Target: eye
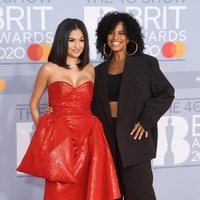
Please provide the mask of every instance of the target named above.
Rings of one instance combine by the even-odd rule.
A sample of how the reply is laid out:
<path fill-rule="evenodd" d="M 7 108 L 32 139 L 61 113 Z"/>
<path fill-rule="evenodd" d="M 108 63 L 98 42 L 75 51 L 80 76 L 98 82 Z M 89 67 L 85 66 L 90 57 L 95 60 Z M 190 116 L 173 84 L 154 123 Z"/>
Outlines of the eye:
<path fill-rule="evenodd" d="M 125 34 L 124 31 L 120 31 L 119 33 L 120 35 L 124 35 Z"/>
<path fill-rule="evenodd" d="M 75 40 L 73 38 L 69 38 L 68 41 L 69 42 L 73 42 Z"/>

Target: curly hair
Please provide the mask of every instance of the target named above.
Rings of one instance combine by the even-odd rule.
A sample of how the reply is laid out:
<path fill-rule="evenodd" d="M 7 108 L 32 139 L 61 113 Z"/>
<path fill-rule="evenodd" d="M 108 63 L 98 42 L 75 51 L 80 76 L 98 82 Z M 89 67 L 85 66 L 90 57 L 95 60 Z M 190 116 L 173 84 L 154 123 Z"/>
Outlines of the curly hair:
<path fill-rule="evenodd" d="M 98 53 L 100 53 L 102 58 L 105 60 L 109 58 L 104 55 L 103 48 L 104 45 L 107 41 L 107 37 L 110 32 L 114 30 L 119 22 L 123 23 L 125 33 L 129 40 L 134 40 L 138 45 L 138 49 L 136 53 L 134 55 L 143 53 L 144 47 L 144 35 L 142 34 L 141 27 L 135 18 L 130 14 L 116 11 L 106 13 L 99 22 L 97 26 L 96 33 L 97 38 L 96 42 L 96 46 Z M 129 52 L 133 52 L 133 51 L 130 46 L 132 45 L 127 45 L 127 51 Z"/>

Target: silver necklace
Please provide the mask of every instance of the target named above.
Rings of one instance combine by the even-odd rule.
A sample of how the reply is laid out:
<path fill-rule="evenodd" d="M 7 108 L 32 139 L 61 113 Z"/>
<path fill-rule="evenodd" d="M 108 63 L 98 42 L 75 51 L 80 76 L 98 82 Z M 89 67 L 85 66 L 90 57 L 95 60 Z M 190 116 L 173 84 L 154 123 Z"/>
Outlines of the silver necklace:
<path fill-rule="evenodd" d="M 81 61 L 80 60 L 80 58 L 77 63 L 67 64 L 66 63 L 67 67 L 73 68 L 78 67 L 78 65 Z"/>

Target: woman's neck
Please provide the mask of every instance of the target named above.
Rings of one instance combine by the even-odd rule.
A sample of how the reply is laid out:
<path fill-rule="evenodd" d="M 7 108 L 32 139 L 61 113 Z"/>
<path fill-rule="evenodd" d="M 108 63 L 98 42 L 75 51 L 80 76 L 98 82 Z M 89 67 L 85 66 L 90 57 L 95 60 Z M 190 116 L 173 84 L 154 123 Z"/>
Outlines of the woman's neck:
<path fill-rule="evenodd" d="M 67 58 L 67 62 L 65 63 L 69 66 L 72 65 L 76 65 L 80 62 L 79 58 Z"/>
<path fill-rule="evenodd" d="M 124 69 L 125 62 L 126 56 L 121 56 L 118 54 L 114 54 L 109 66 L 108 71 L 109 74 L 115 74 L 122 73 Z"/>
<path fill-rule="evenodd" d="M 113 56 L 112 60 L 111 61 L 112 64 L 121 65 L 123 65 L 125 62 L 126 57 L 124 53 L 124 55 L 122 54 L 115 53 Z"/>

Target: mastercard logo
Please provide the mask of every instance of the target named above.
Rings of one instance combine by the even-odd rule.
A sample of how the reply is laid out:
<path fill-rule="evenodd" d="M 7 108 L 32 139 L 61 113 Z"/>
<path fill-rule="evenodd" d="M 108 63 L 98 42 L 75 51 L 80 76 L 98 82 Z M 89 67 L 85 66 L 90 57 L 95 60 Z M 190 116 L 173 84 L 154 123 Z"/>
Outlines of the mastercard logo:
<path fill-rule="evenodd" d="M 6 81 L 2 79 L 0 79 L 0 92 L 4 91 L 6 87 Z"/>
<path fill-rule="evenodd" d="M 185 54 L 186 48 L 184 43 L 179 41 L 175 42 L 169 42 L 165 43 L 162 47 L 162 53 L 164 57 L 169 58 L 180 58 L 184 56 Z"/>
<path fill-rule="evenodd" d="M 30 60 L 35 61 L 44 60 L 42 61 L 47 61 L 50 50 L 51 49 L 51 45 L 47 44 L 31 44 L 27 49 L 27 54 Z"/>

